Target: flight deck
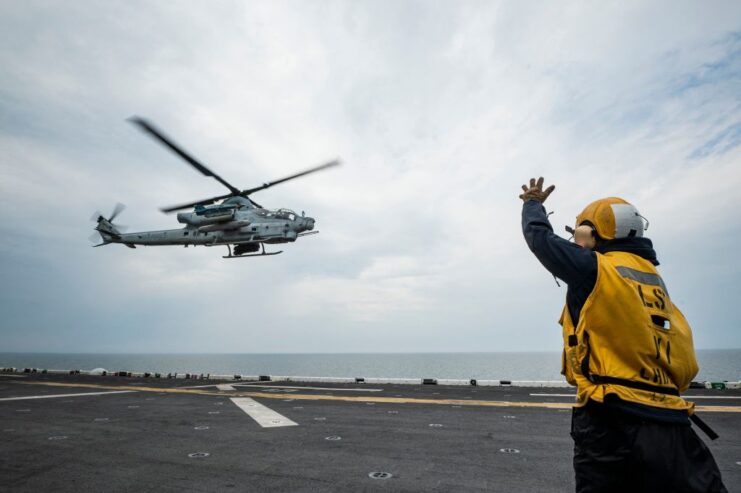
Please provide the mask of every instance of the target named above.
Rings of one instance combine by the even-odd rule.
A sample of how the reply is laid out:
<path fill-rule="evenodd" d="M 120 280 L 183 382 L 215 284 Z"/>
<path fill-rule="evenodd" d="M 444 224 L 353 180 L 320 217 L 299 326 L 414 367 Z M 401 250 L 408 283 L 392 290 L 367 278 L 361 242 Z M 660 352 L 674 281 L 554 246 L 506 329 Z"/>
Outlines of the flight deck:
<path fill-rule="evenodd" d="M 165 491 L 289 491 L 294 492 L 353 491 L 432 491 L 573 492 L 573 444 L 569 432 L 574 389 L 567 387 L 486 386 L 257 381 L 7 373 L 0 374 L 0 491 Z M 713 442 L 696 430 L 712 450 L 730 492 L 741 492 L 741 390 L 690 389 L 685 396 L 696 403 L 699 414 L 721 437 Z"/>

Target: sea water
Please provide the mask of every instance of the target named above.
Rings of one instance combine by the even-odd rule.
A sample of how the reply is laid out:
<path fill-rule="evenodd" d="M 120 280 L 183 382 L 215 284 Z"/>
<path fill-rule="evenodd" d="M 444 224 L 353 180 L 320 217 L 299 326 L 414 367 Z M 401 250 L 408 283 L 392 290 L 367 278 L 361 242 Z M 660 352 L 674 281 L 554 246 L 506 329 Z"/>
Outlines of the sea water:
<path fill-rule="evenodd" d="M 519 380 L 561 380 L 561 352 L 482 352 L 478 353 L 431 353 L 285 354 L 112 354 L 92 353 L 70 354 L 48 353 L 0 353 L 0 367 L 88 370 L 102 368 L 112 371 L 123 371 L 260 375 L 340 377 L 384 377 Z M 698 350 L 697 355 L 701 370 L 695 380 L 724 381 L 741 381 L 741 349 Z"/>

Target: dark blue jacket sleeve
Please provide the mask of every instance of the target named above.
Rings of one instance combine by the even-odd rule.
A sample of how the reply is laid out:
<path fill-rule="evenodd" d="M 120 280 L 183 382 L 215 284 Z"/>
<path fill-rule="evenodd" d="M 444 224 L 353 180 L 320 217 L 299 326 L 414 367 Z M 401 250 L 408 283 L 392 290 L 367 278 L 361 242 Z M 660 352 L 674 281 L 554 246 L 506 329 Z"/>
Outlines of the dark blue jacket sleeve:
<path fill-rule="evenodd" d="M 525 239 L 530 249 L 542 264 L 551 274 L 567 283 L 570 288 L 588 288 L 587 294 L 591 290 L 596 279 L 597 261 L 594 251 L 583 248 L 554 234 L 543 205 L 535 200 L 530 200 L 523 203 L 522 218 L 522 228 Z M 584 282 L 591 282 L 592 286 L 584 286 Z"/>

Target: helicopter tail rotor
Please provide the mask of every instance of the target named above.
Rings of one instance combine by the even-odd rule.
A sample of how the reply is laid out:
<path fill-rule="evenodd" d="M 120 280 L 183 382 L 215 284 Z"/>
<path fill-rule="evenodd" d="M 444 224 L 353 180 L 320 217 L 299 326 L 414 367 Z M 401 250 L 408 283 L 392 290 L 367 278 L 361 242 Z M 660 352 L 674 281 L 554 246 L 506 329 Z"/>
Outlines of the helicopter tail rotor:
<path fill-rule="evenodd" d="M 121 234 L 126 230 L 126 226 L 117 225 L 112 222 L 125 208 L 125 204 L 117 203 L 113 211 L 109 217 L 105 218 L 102 213 L 96 211 L 90 219 L 96 222 L 95 232 L 88 238 L 92 242 L 96 242 L 102 239 L 103 242 L 92 246 L 96 247 L 106 245 L 112 243 L 121 242 Z"/>

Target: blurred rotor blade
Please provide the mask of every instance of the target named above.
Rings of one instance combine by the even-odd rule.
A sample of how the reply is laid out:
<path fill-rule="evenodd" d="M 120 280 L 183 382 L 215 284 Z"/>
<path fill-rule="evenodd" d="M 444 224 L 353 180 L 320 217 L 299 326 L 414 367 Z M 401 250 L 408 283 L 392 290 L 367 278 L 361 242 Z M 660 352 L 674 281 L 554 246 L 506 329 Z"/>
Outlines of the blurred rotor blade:
<path fill-rule="evenodd" d="M 101 212 L 98 210 L 93 213 L 94 214 L 90 217 L 90 221 L 96 221 L 99 219 L 97 218 L 103 217 L 102 212 Z"/>
<path fill-rule="evenodd" d="M 227 194 L 225 195 L 211 198 L 193 202 L 183 204 L 160 208 L 160 212 L 169 213 L 177 211 L 194 207 L 198 205 L 208 205 L 220 200 L 231 197 L 237 194 Z"/>
<path fill-rule="evenodd" d="M 195 168 L 204 175 L 210 177 L 214 178 L 225 186 L 233 193 L 239 193 L 238 189 L 213 172 L 186 152 L 169 138 L 165 136 L 162 132 L 146 120 L 136 116 L 132 116 L 128 120 L 163 144 Z"/>
<path fill-rule="evenodd" d="M 102 236 L 96 231 L 88 238 L 91 243 L 95 243 L 99 242 L 102 238 Z"/>
<path fill-rule="evenodd" d="M 112 222 L 126 207 L 125 205 L 121 203 L 117 203 L 115 206 L 113 211 L 111 215 L 108 219 L 109 222 Z"/>
<path fill-rule="evenodd" d="M 249 189 L 243 190 L 241 193 L 242 196 L 246 196 L 250 194 L 296 178 L 310 174 L 321 170 L 341 164 L 339 158 L 321 165 L 274 181 L 265 183 L 263 185 Z"/>

